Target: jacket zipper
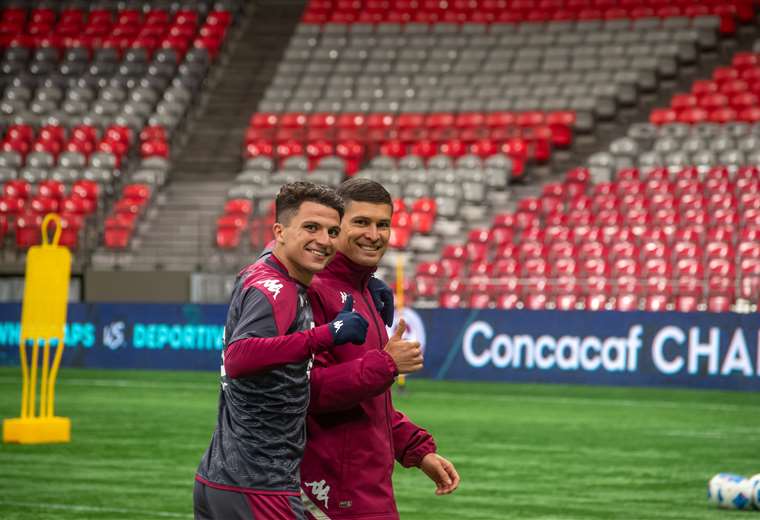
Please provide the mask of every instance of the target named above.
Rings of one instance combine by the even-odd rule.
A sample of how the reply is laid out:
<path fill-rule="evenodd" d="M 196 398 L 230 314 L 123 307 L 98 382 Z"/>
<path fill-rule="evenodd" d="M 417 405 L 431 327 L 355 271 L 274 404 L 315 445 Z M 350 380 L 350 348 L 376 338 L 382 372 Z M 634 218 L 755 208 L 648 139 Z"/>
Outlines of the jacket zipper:
<path fill-rule="evenodd" d="M 388 430 L 391 460 L 395 462 L 395 448 L 393 442 L 391 411 L 391 406 L 389 401 L 391 389 L 389 388 L 385 394 L 386 425 Z M 365 305 L 369 310 L 377 333 L 381 350 L 383 347 L 382 342 L 383 340 L 380 327 L 375 316 L 375 313 L 371 311 L 374 307 L 369 304 L 364 293 L 364 288 L 361 289 L 361 297 Z"/>

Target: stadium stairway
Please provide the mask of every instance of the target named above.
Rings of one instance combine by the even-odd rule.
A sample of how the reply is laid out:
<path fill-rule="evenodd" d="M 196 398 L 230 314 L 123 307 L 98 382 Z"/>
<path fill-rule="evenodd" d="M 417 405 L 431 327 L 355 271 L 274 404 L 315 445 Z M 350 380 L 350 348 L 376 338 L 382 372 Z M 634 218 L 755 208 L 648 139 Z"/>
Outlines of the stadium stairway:
<path fill-rule="evenodd" d="M 133 270 L 145 270 L 160 269 L 172 271 L 194 271 L 200 268 L 199 264 L 208 254 L 209 243 L 219 205 L 223 203 L 226 197 L 227 183 L 218 181 L 186 181 L 178 180 L 170 185 L 159 197 L 159 202 L 155 217 L 148 219 L 134 244 L 134 251 L 129 261 L 129 268 Z M 115 264 L 119 266 L 119 256 L 114 256 Z"/>
<path fill-rule="evenodd" d="M 218 68 L 219 81 L 209 89 L 205 102 L 201 103 L 200 114 L 190 129 L 187 142 L 180 150 L 173 173 L 174 178 L 207 178 L 212 176 L 230 179 L 240 168 L 240 146 L 247 124 L 251 109 L 256 106 L 270 82 L 287 44 L 303 10 L 304 2 L 296 0 L 282 1 L 270 0 L 254 2 L 241 26 L 241 35 L 229 54 L 228 61 Z"/>
<path fill-rule="evenodd" d="M 158 197 L 156 206 L 147 215 L 128 251 L 123 252 L 101 249 L 93 256 L 93 263 L 99 268 L 111 267 L 130 270 L 211 271 L 220 268 L 232 274 L 243 259 L 220 255 L 213 247 L 214 228 L 219 209 L 223 205 L 232 179 L 240 167 L 240 146 L 251 109 L 255 107 L 270 81 L 291 34 L 303 10 L 304 2 L 291 0 L 286 2 L 271 0 L 250 3 L 240 24 L 238 34 L 233 35 L 229 51 L 217 68 L 195 114 L 189 121 L 185 138 L 174 153 L 168 184 Z"/>

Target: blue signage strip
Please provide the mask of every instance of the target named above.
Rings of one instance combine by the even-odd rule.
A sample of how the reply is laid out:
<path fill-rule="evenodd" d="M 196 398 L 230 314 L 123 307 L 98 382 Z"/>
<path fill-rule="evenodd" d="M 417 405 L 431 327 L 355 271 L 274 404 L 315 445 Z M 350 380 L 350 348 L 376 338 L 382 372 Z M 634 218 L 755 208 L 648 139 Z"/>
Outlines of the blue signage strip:
<path fill-rule="evenodd" d="M 108 304 L 70 304 L 68 310 L 65 344 L 62 366 L 114 368 L 167 369 L 218 369 L 221 362 L 223 327 L 226 317 L 226 305 Z M 0 304 L 0 364 L 18 364 L 18 344 L 21 308 L 20 304 Z"/>
<path fill-rule="evenodd" d="M 425 367 L 420 376 L 443 379 L 657 386 L 676 386 L 746 390 L 760 390 L 760 314 L 662 313 L 638 312 L 527 311 L 406 309 L 404 313 L 410 336 L 420 340 L 425 350 Z M 157 369 L 200 369 L 217 370 L 221 361 L 223 326 L 226 315 L 226 305 L 100 304 L 70 304 L 63 366 Z M 17 365 L 20 304 L 0 304 L 0 364 Z"/>
<path fill-rule="evenodd" d="M 757 347 L 760 330 L 760 314 L 640 312 L 418 310 L 419 320 L 425 326 L 425 376 L 444 379 L 654 386 L 674 386 L 744 390 L 760 390 L 760 352 Z"/>

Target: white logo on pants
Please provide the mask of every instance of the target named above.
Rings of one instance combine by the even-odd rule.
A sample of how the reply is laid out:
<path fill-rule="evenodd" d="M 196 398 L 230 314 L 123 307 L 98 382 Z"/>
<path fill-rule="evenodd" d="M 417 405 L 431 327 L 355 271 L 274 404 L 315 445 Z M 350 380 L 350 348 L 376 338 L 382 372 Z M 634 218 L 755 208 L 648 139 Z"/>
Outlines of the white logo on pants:
<path fill-rule="evenodd" d="M 323 478 L 322 480 L 309 482 L 303 484 L 311 488 L 311 492 L 315 497 L 319 501 L 323 501 L 325 509 L 329 509 L 328 505 L 330 486 L 326 484 L 326 482 Z"/>

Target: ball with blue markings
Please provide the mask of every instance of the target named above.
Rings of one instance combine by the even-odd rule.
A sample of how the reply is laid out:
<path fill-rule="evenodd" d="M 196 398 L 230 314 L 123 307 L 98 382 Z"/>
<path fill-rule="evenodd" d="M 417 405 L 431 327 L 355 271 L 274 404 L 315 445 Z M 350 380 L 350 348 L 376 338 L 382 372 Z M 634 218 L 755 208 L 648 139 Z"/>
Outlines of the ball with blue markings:
<path fill-rule="evenodd" d="M 753 505 L 755 509 L 760 509 L 760 473 L 752 476 L 749 480 L 751 484 L 752 488 L 752 499 Z"/>
<path fill-rule="evenodd" d="M 708 485 L 708 501 L 715 504 L 720 508 L 744 510 L 753 508 L 753 488 L 758 483 L 739 475 L 728 473 L 721 473 L 714 476 L 710 481 Z"/>
<path fill-rule="evenodd" d="M 708 483 L 707 490 L 707 498 L 709 503 L 713 504 L 718 505 L 722 496 L 721 489 L 724 482 L 731 474 L 725 473 L 719 473 L 712 477 Z"/>

